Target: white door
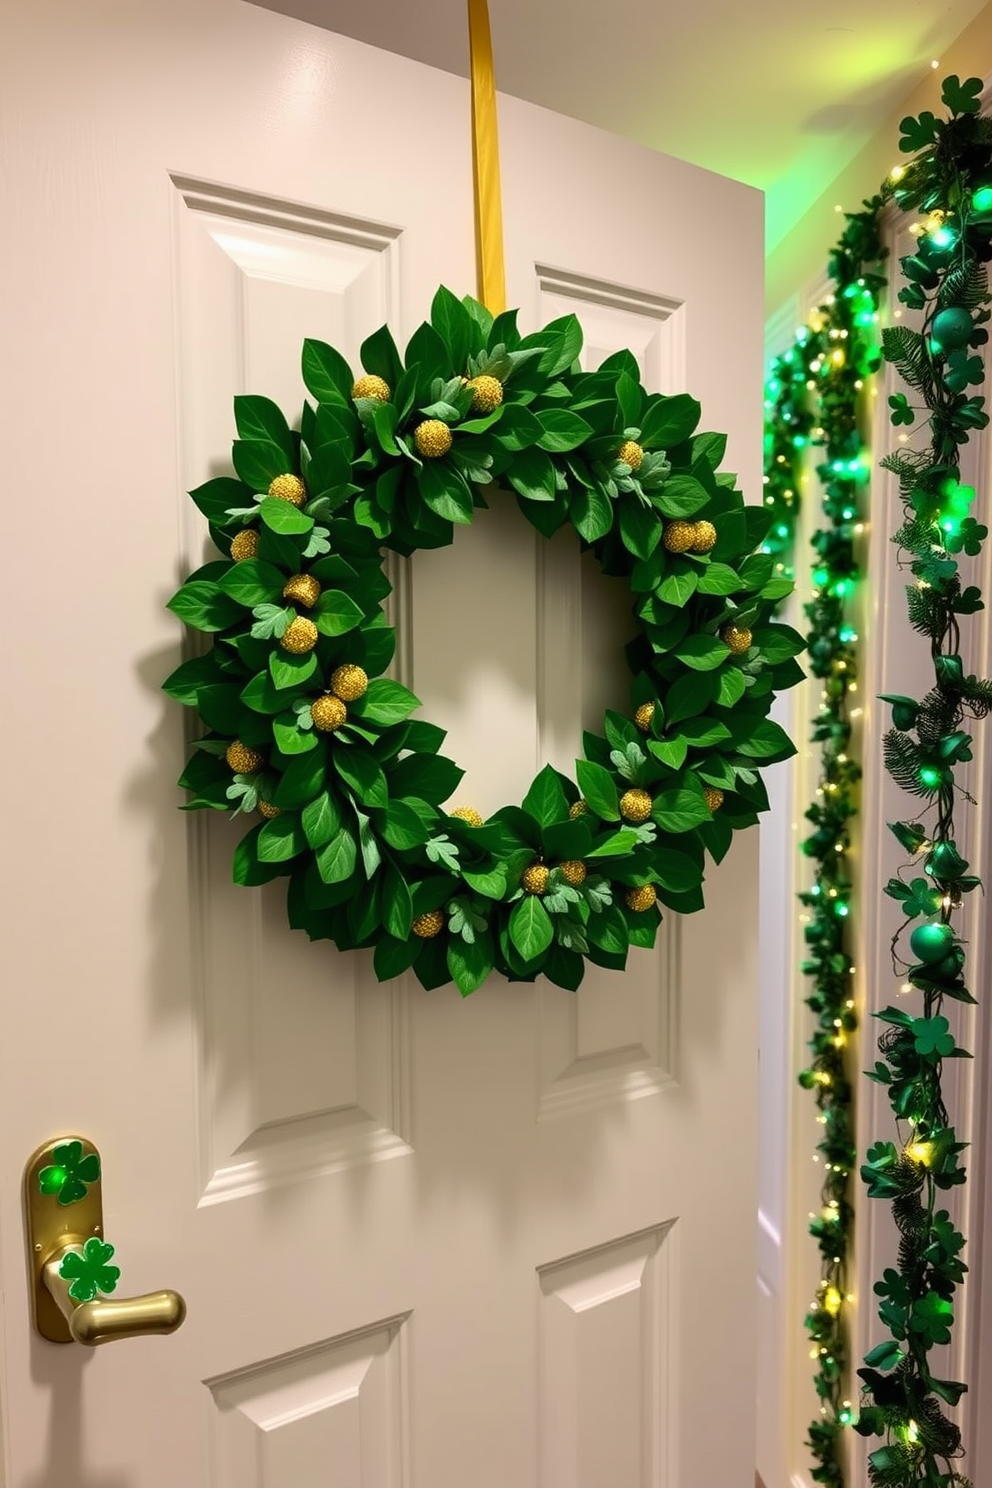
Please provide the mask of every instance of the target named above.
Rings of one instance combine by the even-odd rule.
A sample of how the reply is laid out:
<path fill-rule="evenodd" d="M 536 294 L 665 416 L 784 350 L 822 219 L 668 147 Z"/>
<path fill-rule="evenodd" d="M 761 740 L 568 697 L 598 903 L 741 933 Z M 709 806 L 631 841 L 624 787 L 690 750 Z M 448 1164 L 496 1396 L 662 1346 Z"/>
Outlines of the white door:
<path fill-rule="evenodd" d="M 184 718 L 158 687 L 180 656 L 181 635 L 163 603 L 204 549 L 204 534 L 183 490 L 227 468 L 233 393 L 253 390 L 300 409 L 299 344 L 313 334 L 349 353 L 386 318 L 403 338 L 425 317 L 436 284 L 473 288 L 467 86 L 460 80 L 232 0 L 56 0 L 8 9 L 3 88 L 4 561 L 6 574 L 4 996 L 0 1070 L 5 1488 L 747 1488 L 753 1475 L 756 1006 L 756 833 L 747 834 L 708 885 L 708 912 L 665 927 L 657 954 L 634 953 L 628 975 L 589 975 L 579 994 L 492 981 L 473 997 L 374 981 L 368 956 L 342 956 L 287 930 L 279 895 L 231 886 L 232 824 L 179 813 Z M 760 490 L 761 200 L 749 190 L 510 99 L 501 114 L 510 299 L 530 328 L 572 309 L 585 324 L 589 360 L 630 345 L 649 385 L 702 398 L 706 427 L 730 430 L 730 460 L 754 498 Z M 400 576 L 401 669 L 468 772 L 461 797 L 484 808 L 520 798 L 540 762 L 572 768 L 583 719 L 598 726 L 604 702 L 627 705 L 622 594 L 581 563 L 568 540 L 542 544 L 507 504 Z M 44 1343 L 30 1327 L 19 1173 L 35 1145 L 67 1131 L 89 1136 L 103 1151 L 106 1234 L 117 1245 L 122 1294 L 176 1286 L 189 1302 L 179 1333 L 88 1349 Z"/>

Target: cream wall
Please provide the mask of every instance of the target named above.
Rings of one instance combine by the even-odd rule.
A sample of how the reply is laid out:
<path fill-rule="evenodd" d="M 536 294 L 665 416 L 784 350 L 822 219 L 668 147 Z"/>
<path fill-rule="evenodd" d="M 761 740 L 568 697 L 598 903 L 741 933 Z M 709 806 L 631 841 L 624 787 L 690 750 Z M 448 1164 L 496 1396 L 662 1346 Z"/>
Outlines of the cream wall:
<path fill-rule="evenodd" d="M 990 2 L 940 58 L 940 68 L 929 73 L 890 116 L 863 149 L 829 187 L 768 258 L 766 269 L 766 308 L 771 317 L 786 301 L 824 273 L 828 253 L 839 233 L 841 223 L 835 207 L 839 203 L 847 210 L 856 210 L 865 197 L 872 195 L 900 157 L 898 146 L 900 119 L 928 108 L 939 114 L 942 108 L 939 97 L 941 78 L 950 75 L 987 77 L 992 71 L 992 6 Z"/>

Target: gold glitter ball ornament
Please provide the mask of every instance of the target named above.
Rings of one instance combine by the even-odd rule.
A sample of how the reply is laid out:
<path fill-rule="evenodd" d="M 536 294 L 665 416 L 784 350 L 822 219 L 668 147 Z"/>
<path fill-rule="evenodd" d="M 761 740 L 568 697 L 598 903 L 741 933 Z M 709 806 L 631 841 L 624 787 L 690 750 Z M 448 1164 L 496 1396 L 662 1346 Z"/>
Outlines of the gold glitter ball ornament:
<path fill-rule="evenodd" d="M 352 390 L 353 399 L 371 398 L 381 402 L 388 402 L 391 397 L 391 390 L 387 382 L 379 376 L 372 374 L 361 376 L 354 384 Z"/>
<path fill-rule="evenodd" d="M 710 786 L 705 786 L 703 790 L 704 799 L 710 811 L 714 812 L 719 809 L 722 804 L 724 799 L 724 792 L 718 788 Z"/>
<path fill-rule="evenodd" d="M 625 902 L 630 910 L 640 913 L 649 910 L 656 904 L 657 898 L 656 890 L 654 884 L 648 884 L 628 889 L 625 894 Z"/>
<path fill-rule="evenodd" d="M 287 473 L 274 478 L 268 487 L 268 496 L 286 500 L 297 507 L 301 507 L 306 501 L 306 490 L 302 481 L 294 474 Z"/>
<path fill-rule="evenodd" d="M 502 385 L 498 379 L 486 374 L 482 374 L 472 379 L 466 384 L 473 390 L 472 412 L 486 415 L 492 412 L 503 403 L 503 390 Z"/>
<path fill-rule="evenodd" d="M 290 599 L 311 609 L 315 605 L 321 594 L 321 587 L 318 581 L 310 574 L 297 574 L 289 579 L 282 592 L 284 598 Z"/>
<path fill-rule="evenodd" d="M 696 536 L 696 524 L 676 519 L 665 526 L 663 536 L 664 547 L 670 552 L 677 554 L 685 553 L 693 547 Z"/>
<path fill-rule="evenodd" d="M 310 619 L 297 616 L 288 626 L 280 640 L 281 647 L 290 654 L 303 655 L 312 651 L 318 640 L 318 632 L 316 626 Z"/>
<path fill-rule="evenodd" d="M 341 699 L 332 695 L 325 695 L 316 699 L 311 705 L 310 712 L 314 727 L 323 732 L 332 732 L 342 726 L 347 720 L 347 708 Z"/>
<path fill-rule="evenodd" d="M 418 424 L 414 432 L 414 439 L 417 451 L 422 457 L 430 459 L 442 458 L 450 450 L 452 443 L 452 435 L 449 426 L 438 419 L 429 419 Z"/>
<path fill-rule="evenodd" d="M 692 549 L 693 553 L 702 554 L 710 552 L 716 543 L 718 534 L 714 525 L 706 520 L 699 520 L 694 524 L 695 534 Z"/>
<path fill-rule="evenodd" d="M 732 624 L 724 627 L 720 632 L 720 637 L 728 646 L 733 654 L 738 655 L 747 652 L 752 643 L 752 632 L 747 628 L 739 628 Z"/>
<path fill-rule="evenodd" d="M 569 818 L 574 820 L 588 813 L 588 803 L 581 798 L 571 804 L 569 811 Z"/>
<path fill-rule="evenodd" d="M 235 740 L 227 748 L 225 758 L 228 765 L 237 774 L 251 774 L 259 770 L 264 762 L 264 756 L 258 751 L 246 745 L 239 740 Z"/>
<path fill-rule="evenodd" d="M 622 817 L 627 821 L 635 824 L 639 824 L 647 820 L 651 813 L 652 807 L 652 799 L 648 792 L 642 789 L 634 787 L 628 790 L 621 796 L 619 804 Z"/>
<path fill-rule="evenodd" d="M 632 440 L 627 440 L 621 445 L 617 456 L 618 460 L 628 465 L 633 473 L 640 469 L 644 455 L 643 448 L 636 442 Z"/>
<path fill-rule="evenodd" d="M 366 693 L 368 686 L 368 677 L 364 669 L 356 664 L 346 663 L 336 668 L 330 679 L 330 690 L 344 702 L 354 702 Z"/>
<path fill-rule="evenodd" d="M 259 533 L 253 529 L 245 529 L 235 535 L 230 546 L 230 556 L 235 562 L 239 562 L 257 557 L 259 542 Z"/>
<path fill-rule="evenodd" d="M 545 865 L 538 863 L 532 863 L 523 873 L 521 881 L 522 886 L 526 892 L 535 895 L 543 895 L 546 891 L 551 871 Z"/>
<path fill-rule="evenodd" d="M 559 872 L 566 883 L 573 887 L 579 887 L 585 880 L 587 876 L 587 870 L 585 864 L 579 860 L 566 860 L 560 864 Z"/>
<path fill-rule="evenodd" d="M 257 803 L 257 810 L 260 815 L 267 820 L 273 819 L 281 814 L 281 809 L 274 805 L 260 798 Z"/>
<path fill-rule="evenodd" d="M 463 821 L 473 827 L 480 827 L 484 825 L 484 820 L 480 813 L 474 808 L 470 806 L 461 806 L 451 810 L 450 815 Z"/>
<path fill-rule="evenodd" d="M 419 916 L 413 920 L 412 927 L 413 934 L 420 938 L 427 939 L 437 936 L 444 927 L 445 919 L 441 910 L 435 909 Z"/>
<path fill-rule="evenodd" d="M 653 701 L 648 701 L 640 705 L 635 712 L 635 722 L 637 727 L 643 732 L 647 733 L 650 729 L 656 706 Z"/>

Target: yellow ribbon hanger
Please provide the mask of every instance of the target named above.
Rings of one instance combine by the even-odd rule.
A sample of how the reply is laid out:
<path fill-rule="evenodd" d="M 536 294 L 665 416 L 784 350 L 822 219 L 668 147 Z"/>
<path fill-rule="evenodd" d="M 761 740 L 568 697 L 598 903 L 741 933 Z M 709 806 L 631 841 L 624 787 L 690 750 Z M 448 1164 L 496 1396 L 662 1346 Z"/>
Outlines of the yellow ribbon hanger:
<path fill-rule="evenodd" d="M 506 308 L 506 297 L 497 111 L 492 44 L 487 0 L 468 0 L 472 112 L 473 171 L 478 298 L 496 316 Z"/>

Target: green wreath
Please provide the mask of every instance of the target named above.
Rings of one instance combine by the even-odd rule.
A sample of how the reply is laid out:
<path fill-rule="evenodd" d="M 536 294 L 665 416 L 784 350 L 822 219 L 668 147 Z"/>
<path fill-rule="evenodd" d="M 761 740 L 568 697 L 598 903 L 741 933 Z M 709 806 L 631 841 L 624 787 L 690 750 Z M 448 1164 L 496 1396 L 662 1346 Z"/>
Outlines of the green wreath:
<path fill-rule="evenodd" d="M 701 909 L 705 853 L 720 862 L 735 830 L 751 825 L 768 803 L 759 768 L 795 753 L 787 734 L 767 716 L 776 692 L 800 681 L 801 636 L 771 617 L 792 586 L 760 547 L 771 519 L 763 508 L 746 508 L 733 475 L 718 472 L 726 437 L 695 431 L 701 409 L 692 397 L 646 394 L 629 351 L 610 356 L 595 373 L 579 370 L 582 331 L 572 315 L 522 338 L 512 311 L 493 318 L 481 304 L 440 289 L 402 359 L 387 328 L 362 345 L 360 380 L 330 345 L 305 341 L 301 368 L 309 394 L 298 434 L 265 397 L 236 397 L 235 478 L 215 478 L 191 493 L 223 557 L 192 573 L 168 605 L 189 627 L 213 635 L 211 649 L 184 662 L 163 684 L 169 696 L 196 710 L 205 728 L 178 783 L 191 793 L 186 808 L 260 815 L 234 851 L 234 881 L 253 886 L 285 875 L 289 923 L 344 950 L 371 946 L 381 981 L 412 968 L 426 989 L 454 980 L 464 995 L 476 990 L 494 968 L 513 981 L 544 975 L 563 988 L 577 989 L 587 961 L 622 970 L 630 945 L 653 946 L 662 904 L 683 913 Z M 628 647 L 633 717 L 607 712 L 603 735 L 585 734 L 575 782 L 547 766 L 518 806 L 505 806 L 484 822 L 472 810 L 444 808 L 464 772 L 442 754 L 443 730 L 413 716 L 419 700 L 387 676 L 396 638 L 385 617 L 384 549 L 406 554 L 451 543 L 455 523 L 470 523 L 493 481 L 514 489 L 523 515 L 546 537 L 570 521 L 607 573 L 625 579 L 633 594 L 638 633 Z"/>

